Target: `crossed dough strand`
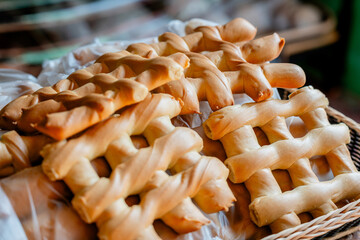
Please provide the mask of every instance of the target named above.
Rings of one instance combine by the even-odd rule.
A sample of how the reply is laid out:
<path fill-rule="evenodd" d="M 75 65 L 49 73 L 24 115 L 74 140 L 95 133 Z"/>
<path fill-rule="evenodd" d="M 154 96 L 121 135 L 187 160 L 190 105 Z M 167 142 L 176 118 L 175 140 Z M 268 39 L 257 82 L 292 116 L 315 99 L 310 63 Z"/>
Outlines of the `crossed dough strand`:
<path fill-rule="evenodd" d="M 295 188 L 299 186 L 306 185 L 319 182 L 318 178 L 312 170 L 311 167 L 309 158 L 300 158 L 290 166 L 287 170 L 290 175 L 292 183 L 293 183 Z M 260 128 L 265 132 L 271 144 L 272 143 L 283 140 L 289 139 L 293 139 L 293 137 L 289 130 L 283 117 L 276 117 L 268 123 Z M 332 201 L 329 201 L 316 209 L 311 211 L 311 215 L 315 218 L 326 214 L 338 208 L 336 206 Z"/>
<path fill-rule="evenodd" d="M 255 134 L 252 127 L 248 125 L 242 127 L 229 133 L 219 140 L 222 142 L 222 143 L 227 154 L 228 158 L 235 157 L 240 154 L 243 154 L 253 150 L 259 149 L 260 147 Z M 269 195 L 280 194 L 281 190 L 272 173 L 269 168 L 260 169 L 249 178 L 245 181 L 245 185 L 251 196 L 251 201 L 261 196 L 265 196 Z M 291 212 L 286 214 L 285 214 L 269 225 L 273 233 L 274 232 L 279 232 L 285 229 L 297 226 L 301 223 L 300 220 L 295 213 Z"/>
<path fill-rule="evenodd" d="M 125 133 L 129 135 L 138 134 L 142 133 L 151 120 L 158 117 L 166 115 L 171 116 L 176 116 L 181 109 L 181 105 L 174 99 L 167 95 L 157 94 L 148 97 L 147 99 L 134 107 L 126 110 L 120 117 L 113 117 L 93 127 L 77 138 L 72 139 L 67 142 L 63 141 L 44 148 L 43 153 L 44 159 L 42 167 L 45 173 L 52 179 L 63 179 L 75 194 L 75 197 L 83 192 L 83 190 L 88 188 L 99 181 L 99 177 L 90 170 L 88 166 L 90 160 L 98 156 L 104 155 L 108 146 L 120 136 Z M 105 239 L 105 235 L 111 238 L 113 231 L 117 232 L 118 226 L 113 225 L 118 221 L 110 219 L 123 218 L 122 214 L 127 212 L 128 207 L 124 205 L 123 200 L 119 199 L 114 202 L 96 219 L 97 224 L 99 228 L 99 236 Z M 184 172 L 185 176 L 191 177 L 196 168 L 194 164 L 194 167 L 189 169 Z M 107 139 L 99 144 L 97 136 L 101 136 L 102 139 Z M 226 194 L 227 190 L 231 193 L 230 189 L 222 189 Z M 224 207 L 229 206 L 230 202 L 227 202 Z M 62 151 L 62 157 L 57 153 Z M 176 175 L 182 176 L 183 172 Z M 207 181 L 197 186 L 204 185 Z M 219 169 L 219 165 L 215 168 Z M 232 202 L 233 196 L 230 200 Z"/>

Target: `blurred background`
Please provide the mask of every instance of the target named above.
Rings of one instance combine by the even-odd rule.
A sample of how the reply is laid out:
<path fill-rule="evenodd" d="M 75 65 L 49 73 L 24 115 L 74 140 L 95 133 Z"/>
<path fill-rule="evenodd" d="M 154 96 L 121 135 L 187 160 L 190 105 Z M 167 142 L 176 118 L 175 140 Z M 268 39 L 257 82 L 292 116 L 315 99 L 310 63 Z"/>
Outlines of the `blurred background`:
<path fill-rule="evenodd" d="M 244 17 L 259 29 L 257 37 L 276 32 L 286 39 L 286 46 L 277 62 L 291 62 L 300 65 L 304 70 L 307 76 L 307 85 L 311 85 L 325 92 L 330 100 L 330 105 L 360 123 L 360 1 L 356 0 L 198 0 L 53 0 L 0 0 L 0 68 L 7 68 L 18 69 L 32 74 L 36 76 L 40 73 L 42 64 L 44 60 L 57 58 L 82 45 L 92 42 L 96 38 L 103 41 L 139 39 L 158 35 L 167 30 L 167 24 L 173 19 L 186 20 L 193 18 L 202 18 L 223 24 L 236 17 Z"/>

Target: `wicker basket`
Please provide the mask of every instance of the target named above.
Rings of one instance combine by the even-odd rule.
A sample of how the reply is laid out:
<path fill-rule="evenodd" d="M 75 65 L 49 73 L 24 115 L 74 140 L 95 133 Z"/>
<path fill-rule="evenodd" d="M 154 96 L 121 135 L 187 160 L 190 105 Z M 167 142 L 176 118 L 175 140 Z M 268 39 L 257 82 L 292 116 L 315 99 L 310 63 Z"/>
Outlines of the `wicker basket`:
<path fill-rule="evenodd" d="M 311 221 L 290 229 L 285 230 L 279 233 L 268 236 L 263 240 L 278 239 L 320 239 L 327 238 L 336 239 L 360 230 L 360 198 L 358 200 L 350 203 L 341 208 L 329 213 L 329 214 L 316 218 Z M 351 141 L 347 146 L 351 154 L 352 159 L 356 167 L 360 170 L 360 125 L 353 120 L 347 117 L 333 108 L 329 107 L 326 110 L 330 123 L 334 124 L 342 122 L 346 124 L 350 129 Z M 291 90 L 287 90 L 279 89 L 280 96 L 286 100 Z"/>

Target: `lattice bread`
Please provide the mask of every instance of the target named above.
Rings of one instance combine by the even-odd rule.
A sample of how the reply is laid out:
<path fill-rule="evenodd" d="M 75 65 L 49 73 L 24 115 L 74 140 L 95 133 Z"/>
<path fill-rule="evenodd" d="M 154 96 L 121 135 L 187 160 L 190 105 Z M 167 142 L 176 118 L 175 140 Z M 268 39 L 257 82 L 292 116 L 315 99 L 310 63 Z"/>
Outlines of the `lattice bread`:
<path fill-rule="evenodd" d="M 269 225 L 274 233 L 300 224 L 299 214 L 309 211 L 314 218 L 327 213 L 337 208 L 335 204 L 345 199 L 352 200 L 359 197 L 360 191 L 359 185 L 360 175 L 353 163 L 346 145 L 350 141 L 349 130 L 345 124 L 330 125 L 324 108 L 328 105 L 328 100 L 321 92 L 310 87 L 306 87 L 298 90 L 289 96 L 289 100 L 269 100 L 258 103 L 250 103 L 239 106 L 229 106 L 215 112 L 204 122 L 204 131 L 208 137 L 220 140 L 228 157 L 225 162 L 230 171 L 229 179 L 235 183 L 244 183 L 251 196 L 250 212 L 251 220 L 259 226 Z M 310 165 L 309 158 L 324 154 L 335 177 L 329 181 L 320 182 L 312 170 Z M 299 116 L 304 122 L 309 131 L 304 137 L 294 138 L 288 129 L 284 119 L 291 116 Z M 271 170 L 284 169 L 290 174 L 293 190 L 282 192 Z M 252 127 L 259 127 L 265 134 L 271 145 L 261 146 Z"/>
<path fill-rule="evenodd" d="M 153 220 L 159 218 L 178 233 L 185 233 L 199 229 L 209 221 L 198 208 L 207 213 L 227 210 L 235 199 L 226 181 L 229 171 L 218 158 L 200 155 L 203 143 L 201 138 L 191 129 L 172 126 L 170 119 L 181 114 L 200 112 L 199 101 L 208 100 L 213 111 L 233 104 L 233 93 L 245 93 L 259 103 L 248 104 L 250 111 L 238 111 L 236 106 L 215 112 L 207 123 L 216 118 L 215 124 L 204 127 L 208 135 L 210 129 L 225 126 L 225 131 L 231 132 L 244 125 L 235 137 L 211 131 L 211 138 L 221 138 L 229 158 L 226 163 L 230 170 L 230 180 L 243 181 L 254 199 L 264 193 L 282 193 L 273 177 L 269 166 L 263 162 L 248 176 L 235 174 L 237 168 L 245 166 L 231 159 L 243 152 L 260 147 L 251 127 L 245 125 L 263 125 L 279 114 L 306 114 L 297 112 L 298 104 L 286 104 L 278 100 L 264 101 L 272 96 L 272 87 L 301 87 L 305 81 L 305 75 L 297 65 L 267 63 L 279 55 L 285 42 L 277 34 L 253 40 L 257 30 L 243 19 L 236 19 L 223 26 L 194 28 L 184 38 L 168 32 L 159 37 L 159 44 L 131 44 L 126 51 L 105 54 L 87 68 L 75 72 L 51 87 L 43 88 L 32 94 L 21 97 L 7 105 L 0 113 L 0 127 L 16 130 L 35 135 L 23 136 L 13 130 L 2 137 L 0 145 L 0 167 L 4 167 L 3 174 L 17 171 L 43 159 L 42 170 L 52 180 L 63 180 L 75 195 L 71 203 L 83 220 L 97 225 L 101 239 L 136 238 L 158 239 L 152 226 Z M 292 209 L 289 214 L 282 213 L 271 224 L 273 230 L 278 231 L 299 224 L 298 209 Z M 90 163 L 99 157 L 105 157 L 112 170 L 110 177 L 100 177 Z M 312 90 L 303 90 L 298 95 L 305 99 L 314 98 L 315 106 L 324 107 L 328 103 Z M 131 139 L 135 135 L 143 135 L 147 146 L 137 149 Z M 140 195 L 140 204 L 131 206 L 126 204 L 125 198 L 135 194 Z M 223 119 L 212 117 L 229 110 L 234 111 Z M 232 115 L 240 112 L 239 121 L 231 121 Z M 292 164 L 279 164 L 275 167 L 287 168 Z M 282 137 L 291 139 L 291 135 L 279 135 L 278 140 Z M 327 202 L 331 209 L 336 207 L 332 202 Z M 252 210 L 252 220 L 258 220 L 254 217 L 256 210 Z M 341 140 L 345 142 L 349 136 L 345 134 Z M 32 142 L 41 140 L 35 148 Z M 338 131 L 346 131 L 341 125 Z M 266 191 L 262 184 L 269 186 Z M 259 109 L 263 111 L 260 119 Z M 262 182 L 269 177 L 269 182 Z M 261 170 L 264 166 L 270 169 Z M 349 165 L 351 171 L 356 170 Z M 197 208 L 190 198 L 196 202 Z"/>
<path fill-rule="evenodd" d="M 74 135 L 104 119 L 123 107 L 143 100 L 149 91 L 154 89 L 158 92 L 168 93 L 183 100 L 185 104 L 181 114 L 199 112 L 199 100 L 208 100 L 214 110 L 234 103 L 232 93 L 245 92 L 257 102 L 269 98 L 272 94 L 272 87 L 301 87 L 305 81 L 304 73 L 298 66 L 291 64 L 271 64 L 265 63 L 279 56 L 285 41 L 276 34 L 255 40 L 250 40 L 255 36 L 256 30 L 251 24 L 242 19 L 236 19 L 222 26 L 210 27 L 205 26 L 194 29 L 192 33 L 182 37 L 172 33 L 166 33 L 159 37 L 159 43 L 149 45 L 141 43 L 130 45 L 126 51 L 106 54 L 99 58 L 96 63 L 73 73 L 66 79 L 60 81 L 53 86 L 43 88 L 32 94 L 23 96 L 8 104 L 0 113 L 0 128 L 5 129 L 16 129 L 28 133 L 39 131 L 57 140 L 65 139 Z"/>
<path fill-rule="evenodd" d="M 178 101 L 168 95 L 154 94 L 135 106 L 125 110 L 120 116 L 114 116 L 100 123 L 85 132 L 80 136 L 67 141 L 63 141 L 48 145 L 41 151 L 44 158 L 42 166 L 45 173 L 50 179 L 55 180 L 63 179 L 75 195 L 72 203 L 74 207 L 86 222 L 96 222 L 99 229 L 99 237 L 105 239 L 116 239 L 116 236 L 126 236 L 131 239 L 139 235 L 151 239 L 156 236 L 151 224 L 155 218 L 160 218 L 167 224 L 180 233 L 191 231 L 200 227 L 208 221 L 187 197 L 193 197 L 202 210 L 209 213 L 227 209 L 234 200 L 233 194 L 228 188 L 226 182 L 228 171 L 219 159 L 201 156 L 197 152 L 201 150 L 202 140 L 196 133 L 187 128 L 175 128 L 171 125 L 170 118 L 180 113 L 181 105 Z M 105 156 L 113 170 L 109 178 L 99 178 L 89 162 L 99 156 Z M 128 136 L 142 134 L 148 139 L 150 147 L 138 150 L 133 146 Z M 130 208 L 124 203 L 124 198 L 133 194 L 140 194 L 142 200 L 139 205 L 135 205 Z M 169 168 L 176 174 L 171 176 L 164 172 Z M 222 194 L 217 194 L 220 189 Z"/>

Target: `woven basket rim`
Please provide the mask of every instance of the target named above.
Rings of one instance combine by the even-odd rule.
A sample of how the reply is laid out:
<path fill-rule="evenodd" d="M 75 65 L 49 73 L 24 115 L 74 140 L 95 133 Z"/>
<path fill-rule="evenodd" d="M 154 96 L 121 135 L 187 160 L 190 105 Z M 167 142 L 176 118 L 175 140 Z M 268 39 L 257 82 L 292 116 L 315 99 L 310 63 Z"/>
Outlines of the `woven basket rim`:
<path fill-rule="evenodd" d="M 352 119 L 346 116 L 342 113 L 335 109 L 329 106 L 325 109 L 327 113 L 327 114 L 331 116 L 336 118 L 336 119 L 341 121 L 342 122 L 343 122 L 358 133 L 360 134 L 360 124 L 356 122 Z"/>
<path fill-rule="evenodd" d="M 345 224 L 353 221 L 360 218 L 360 199 L 357 200 L 346 205 L 323 216 L 316 218 L 311 221 L 289 229 L 287 229 L 279 233 L 270 235 L 262 239 L 264 240 L 279 239 L 309 239 L 323 235 L 330 231 L 340 227 Z"/>

